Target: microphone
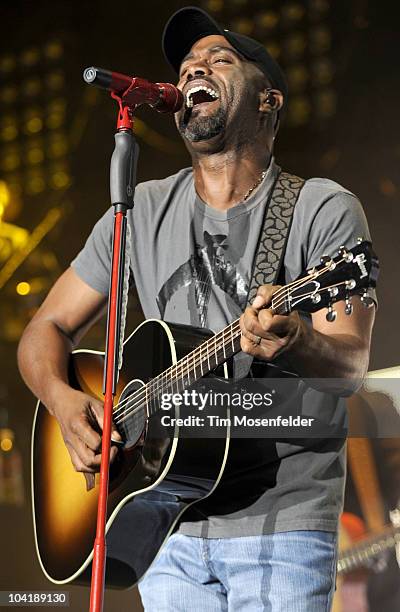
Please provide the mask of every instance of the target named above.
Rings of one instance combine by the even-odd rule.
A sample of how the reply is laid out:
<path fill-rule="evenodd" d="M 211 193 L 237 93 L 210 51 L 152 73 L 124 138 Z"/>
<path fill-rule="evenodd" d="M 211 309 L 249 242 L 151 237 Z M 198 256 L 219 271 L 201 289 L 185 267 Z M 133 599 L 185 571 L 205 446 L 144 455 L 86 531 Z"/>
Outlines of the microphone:
<path fill-rule="evenodd" d="M 170 112 L 176 113 L 183 105 L 184 99 L 182 92 L 172 84 L 166 83 L 153 83 L 142 78 L 127 76 L 120 73 L 95 67 L 89 67 L 84 70 L 83 77 L 86 83 L 111 91 L 123 99 L 124 102 L 128 105 L 138 106 L 142 104 L 148 104 L 158 111 L 163 113 Z"/>

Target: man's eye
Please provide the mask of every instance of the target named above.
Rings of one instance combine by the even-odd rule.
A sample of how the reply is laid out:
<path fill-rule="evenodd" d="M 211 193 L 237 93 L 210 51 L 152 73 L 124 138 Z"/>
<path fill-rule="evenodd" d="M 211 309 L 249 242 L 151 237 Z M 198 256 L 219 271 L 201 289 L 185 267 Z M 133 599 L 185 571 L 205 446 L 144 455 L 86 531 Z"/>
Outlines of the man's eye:
<path fill-rule="evenodd" d="M 229 59 L 221 57 L 217 58 L 215 58 L 214 63 L 220 62 L 227 63 L 231 63 Z"/>

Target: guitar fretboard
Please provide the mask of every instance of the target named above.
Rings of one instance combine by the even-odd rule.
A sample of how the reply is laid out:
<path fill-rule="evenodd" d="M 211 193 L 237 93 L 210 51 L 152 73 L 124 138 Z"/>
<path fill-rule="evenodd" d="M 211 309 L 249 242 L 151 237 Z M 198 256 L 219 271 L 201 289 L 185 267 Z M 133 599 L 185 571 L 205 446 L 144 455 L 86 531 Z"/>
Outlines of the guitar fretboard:
<path fill-rule="evenodd" d="M 395 547 L 400 541 L 400 528 L 388 527 L 387 531 L 378 536 L 371 538 L 353 547 L 348 551 L 344 551 L 338 560 L 337 569 L 338 573 L 347 573 L 359 568 L 367 565 L 369 561 L 377 557 L 385 551 Z"/>
<path fill-rule="evenodd" d="M 159 399 L 162 394 L 169 393 L 181 393 L 192 384 L 203 377 L 223 363 L 240 350 L 240 341 L 241 333 L 238 319 L 220 331 L 195 349 L 161 374 L 150 381 L 145 387 L 146 401 L 149 415 L 154 414 L 159 408 Z"/>

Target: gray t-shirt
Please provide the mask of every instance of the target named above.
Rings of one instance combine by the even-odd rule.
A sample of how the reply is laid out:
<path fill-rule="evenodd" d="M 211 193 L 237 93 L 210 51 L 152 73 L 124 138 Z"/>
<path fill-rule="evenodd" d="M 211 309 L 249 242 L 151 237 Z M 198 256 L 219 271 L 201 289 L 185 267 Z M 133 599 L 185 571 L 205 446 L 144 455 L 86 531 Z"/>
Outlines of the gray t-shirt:
<path fill-rule="evenodd" d="M 267 201 L 279 168 L 272 160 L 262 184 L 248 200 L 226 211 L 219 211 L 207 205 L 196 195 L 191 168 L 187 168 L 170 177 L 138 184 L 135 194 L 135 208 L 127 214 L 131 235 L 131 269 L 145 317 L 209 328 L 217 332 L 240 315 L 245 308 L 253 260 Z M 180 533 L 208 537 L 230 537 L 302 529 L 336 530 L 343 497 L 345 458 L 343 439 L 278 441 L 263 439 L 235 439 L 231 442 L 232 453 L 226 477 L 213 495 L 185 515 L 179 527 Z M 335 255 L 340 245 L 353 246 L 359 236 L 369 237 L 367 223 L 360 203 L 352 193 L 331 180 L 315 178 L 306 181 L 296 205 L 284 259 L 285 282 L 292 281 L 308 268 L 318 264 L 322 255 Z M 83 249 L 71 264 L 82 280 L 102 294 L 108 293 L 113 217 L 113 210 L 109 209 L 95 226 Z M 334 419 L 336 405 L 321 393 L 314 391 L 313 403 Z M 344 416 L 343 409 L 337 421 L 342 424 Z"/>

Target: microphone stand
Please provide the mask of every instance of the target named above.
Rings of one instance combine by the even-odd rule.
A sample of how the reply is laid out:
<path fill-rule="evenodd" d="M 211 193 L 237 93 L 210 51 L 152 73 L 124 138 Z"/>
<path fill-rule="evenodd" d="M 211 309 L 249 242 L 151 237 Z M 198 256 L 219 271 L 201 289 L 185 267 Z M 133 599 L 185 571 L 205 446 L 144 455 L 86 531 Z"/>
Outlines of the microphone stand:
<path fill-rule="evenodd" d="M 103 612 L 106 552 L 105 531 L 106 527 L 112 418 L 114 399 L 118 377 L 118 366 L 120 347 L 123 340 L 121 336 L 121 319 L 124 278 L 127 222 L 126 215 L 128 209 L 132 209 L 134 204 L 133 200 L 136 181 L 136 168 L 139 149 L 133 134 L 133 113 L 135 106 L 129 106 L 125 99 L 113 93 L 110 95 L 118 101 L 119 109 L 114 151 L 111 159 L 110 174 L 110 184 L 111 202 L 114 209 L 114 221 L 111 271 L 108 306 L 106 345 L 103 382 L 104 411 L 98 505 L 96 535 L 94 545 L 90 600 L 90 612 Z"/>

